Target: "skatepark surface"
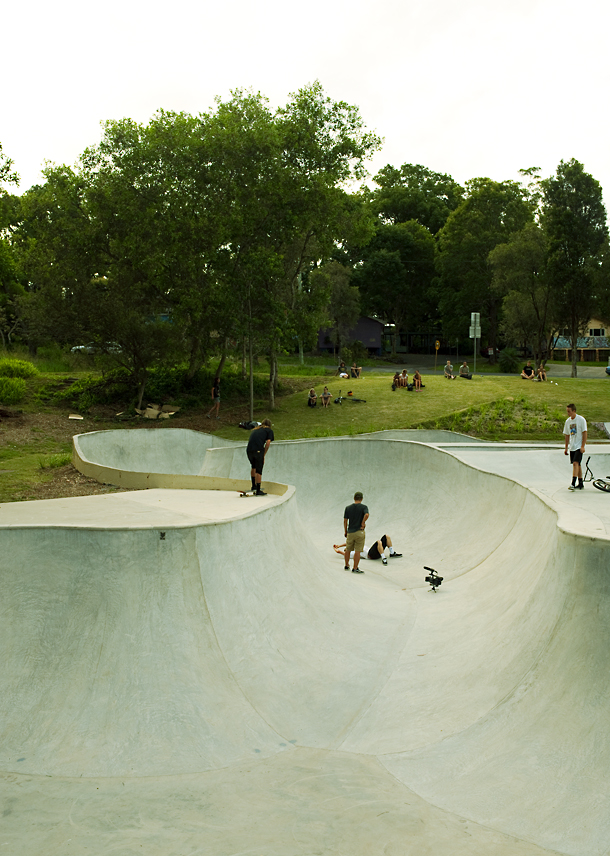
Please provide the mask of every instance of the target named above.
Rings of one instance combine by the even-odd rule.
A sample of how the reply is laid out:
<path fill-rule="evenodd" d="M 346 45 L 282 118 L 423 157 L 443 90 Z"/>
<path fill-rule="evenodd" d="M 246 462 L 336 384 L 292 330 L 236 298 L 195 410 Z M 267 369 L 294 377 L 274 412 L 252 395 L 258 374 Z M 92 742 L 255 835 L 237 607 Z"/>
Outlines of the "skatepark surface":
<path fill-rule="evenodd" d="M 183 856 L 315 856 L 530 856 L 554 853 L 599 856 L 610 853 L 610 583 L 610 496 L 591 488 L 569 493 L 570 469 L 561 446 L 481 443 L 448 432 L 392 431 L 358 437 L 273 442 L 264 467 L 268 496 L 241 498 L 238 490 L 249 485 L 245 445 L 189 431 L 167 429 L 96 432 L 74 438 L 74 463 L 82 472 L 134 489 L 121 494 L 0 505 L 2 598 L 0 690 L 0 853 Z M 331 544 L 343 542 L 343 509 L 361 489 L 370 512 L 366 543 L 388 532 L 402 558 L 362 562 L 363 576 L 345 572 Z M 595 477 L 610 474 L 610 445 L 589 446 Z M 435 568 L 445 579 L 437 594 L 428 591 L 423 565 Z"/>

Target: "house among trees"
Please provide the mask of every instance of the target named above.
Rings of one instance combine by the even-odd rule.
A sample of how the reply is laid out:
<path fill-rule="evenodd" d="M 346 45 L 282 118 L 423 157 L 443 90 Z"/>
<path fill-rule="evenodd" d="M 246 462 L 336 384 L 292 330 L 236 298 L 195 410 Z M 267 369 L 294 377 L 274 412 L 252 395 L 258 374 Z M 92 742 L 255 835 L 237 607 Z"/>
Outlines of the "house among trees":
<path fill-rule="evenodd" d="M 603 322 L 594 318 L 589 321 L 587 328 L 588 334 L 577 338 L 577 361 L 606 361 L 610 356 L 610 336 L 606 335 L 610 331 Z M 571 361 L 571 342 L 569 337 L 559 333 L 552 341 L 551 350 L 551 359 Z"/>
<path fill-rule="evenodd" d="M 338 344 L 336 332 L 333 328 L 323 328 L 318 331 L 318 347 L 319 351 L 333 352 L 338 349 L 340 343 L 347 345 L 355 341 L 361 342 L 370 355 L 381 356 L 385 323 L 371 317 L 364 316 L 359 318 L 356 326 L 350 329 L 345 337 Z"/>

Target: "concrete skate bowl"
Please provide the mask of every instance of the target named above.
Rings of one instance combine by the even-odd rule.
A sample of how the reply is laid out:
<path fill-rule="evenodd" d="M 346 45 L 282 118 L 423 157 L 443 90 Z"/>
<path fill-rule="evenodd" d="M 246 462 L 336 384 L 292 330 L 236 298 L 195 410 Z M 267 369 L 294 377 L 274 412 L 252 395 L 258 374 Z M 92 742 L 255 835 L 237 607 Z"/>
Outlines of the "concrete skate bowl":
<path fill-rule="evenodd" d="M 610 627 L 607 541 L 561 531 L 554 510 L 520 484 L 479 471 L 426 444 L 357 438 L 273 443 L 264 476 L 296 486 L 257 510 L 254 499 L 240 500 L 249 510 L 223 522 L 166 527 L 162 541 L 157 527 L 87 528 L 14 526 L 0 530 L 3 603 L 0 766 L 30 798 L 98 807 L 80 826 L 91 830 L 127 786 L 138 811 L 155 817 L 157 839 L 115 833 L 107 852 L 135 852 L 144 839 L 149 852 L 389 854 L 599 854 L 608 853 L 608 667 Z M 390 532 L 404 558 L 364 564 L 365 576 L 347 574 L 329 546 L 342 535 L 342 511 L 356 488 L 365 492 L 371 533 Z M 204 449 L 197 472 L 235 479 L 248 471 L 243 448 Z M 422 564 L 435 566 L 446 579 L 438 594 L 427 592 Z M 162 446 L 144 456 L 143 472 L 162 467 Z"/>

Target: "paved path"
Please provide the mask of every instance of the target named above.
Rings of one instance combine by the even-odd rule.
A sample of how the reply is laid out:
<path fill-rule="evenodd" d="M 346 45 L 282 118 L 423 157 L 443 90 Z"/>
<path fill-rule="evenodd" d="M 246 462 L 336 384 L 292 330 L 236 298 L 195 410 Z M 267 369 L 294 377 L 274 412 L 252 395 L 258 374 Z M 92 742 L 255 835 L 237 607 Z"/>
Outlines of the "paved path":
<path fill-rule="evenodd" d="M 264 474 L 292 486 L 283 495 L 244 499 L 220 491 L 158 490 L 0 506 L 0 571 L 2 582 L 0 744 L 1 847 L 38 856 L 70 853 L 232 856 L 236 854 L 354 856 L 531 856 L 554 853 L 594 856 L 606 855 L 610 838 L 610 728 L 608 724 L 610 627 L 610 497 L 591 489 L 568 493 L 569 468 L 560 448 L 464 442 L 446 432 L 425 432 L 395 431 L 360 437 L 273 443 Z M 80 442 L 90 459 L 110 467 L 194 475 L 242 479 L 247 466 L 242 443 L 213 448 L 205 434 L 166 431 L 96 432 Z M 387 563 L 363 561 L 364 575 L 348 574 L 330 546 L 342 538 L 342 511 L 356 489 L 362 489 L 371 514 L 367 530 L 373 537 L 389 531 L 403 557 Z M 422 565 L 434 566 L 445 578 L 438 594 L 428 592 Z M 610 471 L 607 446 L 592 447 L 594 472 Z"/>

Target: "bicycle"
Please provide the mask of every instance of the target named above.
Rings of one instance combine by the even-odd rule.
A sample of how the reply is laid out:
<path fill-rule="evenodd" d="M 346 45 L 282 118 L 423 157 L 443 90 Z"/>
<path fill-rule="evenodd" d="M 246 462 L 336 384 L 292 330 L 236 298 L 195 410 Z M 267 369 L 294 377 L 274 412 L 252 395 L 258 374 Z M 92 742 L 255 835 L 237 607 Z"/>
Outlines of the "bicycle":
<path fill-rule="evenodd" d="M 605 480 L 600 478 L 595 478 L 589 466 L 590 456 L 586 460 L 586 467 L 585 474 L 583 478 L 583 482 L 587 482 L 591 481 L 594 487 L 601 491 L 610 493 L 610 481 Z M 610 480 L 610 474 L 606 478 Z"/>

